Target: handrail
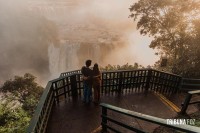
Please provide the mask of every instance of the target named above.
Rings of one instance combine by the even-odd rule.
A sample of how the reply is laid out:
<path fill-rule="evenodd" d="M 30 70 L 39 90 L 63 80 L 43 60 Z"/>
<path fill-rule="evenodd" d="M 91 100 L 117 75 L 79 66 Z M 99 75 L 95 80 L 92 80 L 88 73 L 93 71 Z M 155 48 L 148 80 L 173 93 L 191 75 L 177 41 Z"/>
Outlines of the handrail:
<path fill-rule="evenodd" d="M 154 91 L 164 93 L 175 93 L 179 89 L 179 85 L 182 77 L 172 74 L 168 74 L 164 72 L 151 69 L 139 69 L 137 70 L 126 70 L 112 71 L 108 71 L 102 72 L 102 83 L 101 90 L 102 94 L 111 93 L 120 93 L 126 91 L 126 92 L 131 90 L 134 91 L 141 92 Z M 72 71 L 64 76 L 62 74 L 59 78 L 49 81 L 43 93 L 31 122 L 27 132 L 30 133 L 37 131 L 38 132 L 45 132 L 45 127 L 47 124 L 49 115 L 52 107 L 54 103 L 59 103 L 60 97 L 63 96 L 66 98 L 72 98 L 78 95 L 81 95 L 83 87 L 83 82 L 81 76 L 80 70 L 75 70 L 77 71 Z"/>
<path fill-rule="evenodd" d="M 149 68 L 141 68 L 143 69 L 139 69 L 125 70 L 126 69 L 122 70 L 121 69 L 119 70 L 105 70 L 101 72 L 126 72 L 131 71 L 146 70 L 151 70 L 164 73 L 167 74 L 175 76 L 179 76 L 180 78 L 180 75 L 175 74 L 167 72 L 161 71 L 155 69 Z M 81 74 L 81 70 L 73 70 L 75 71 L 64 72 L 60 74 L 60 78 L 61 77 L 65 75 L 68 76 L 66 75 L 73 74 Z"/>
<path fill-rule="evenodd" d="M 74 70 L 72 71 L 64 72 L 60 74 L 60 77 L 67 76 L 71 74 L 76 74 L 81 73 L 81 70 Z"/>
<path fill-rule="evenodd" d="M 37 129 L 38 122 L 41 121 L 40 118 L 43 111 L 43 109 L 45 106 L 45 102 L 48 97 L 49 92 L 50 94 L 52 83 L 50 82 L 49 81 L 42 95 L 38 104 L 35 112 L 30 122 L 30 124 L 27 130 L 28 133 L 35 133 Z M 46 110 L 49 109 L 48 107 Z M 39 128 L 38 130 L 40 130 Z M 51 108 L 50 109 L 51 111 Z"/>
<path fill-rule="evenodd" d="M 111 121 L 118 125 L 122 126 L 128 129 L 134 131 L 143 132 L 145 132 L 141 130 L 127 125 L 127 124 L 122 123 L 113 119 L 109 117 L 108 118 L 107 110 L 109 110 L 120 113 L 121 114 L 132 117 L 139 119 L 156 124 L 171 128 L 181 131 L 193 133 L 199 133 L 200 129 L 200 128 L 188 125 L 173 125 L 167 124 L 167 120 L 161 118 L 148 115 L 140 113 L 133 111 L 132 111 L 118 107 L 109 104 L 103 103 L 100 104 L 100 105 L 102 108 L 102 130 L 106 132 L 108 127 L 110 127 L 111 130 L 115 128 L 108 126 L 107 123 L 107 121 Z"/>
<path fill-rule="evenodd" d="M 182 78 L 182 80 L 181 89 L 186 91 L 199 90 L 200 90 L 200 79 L 194 79 Z"/>
<path fill-rule="evenodd" d="M 189 105 L 194 104 L 200 103 L 200 101 L 190 102 L 192 98 L 192 96 L 196 94 L 200 94 L 200 90 L 197 90 L 193 91 L 189 91 L 185 99 L 184 103 L 182 103 L 182 107 L 180 113 L 181 114 L 186 114 L 187 109 Z"/>
<path fill-rule="evenodd" d="M 64 76 L 62 76 L 58 78 L 51 80 L 49 81 L 53 83 L 54 82 L 56 82 L 62 80 L 67 77 L 69 77 L 74 75 L 81 74 L 79 73 L 75 74 L 71 74 Z"/>
<path fill-rule="evenodd" d="M 195 81 L 199 81 L 200 83 L 200 79 L 188 78 L 183 78 L 183 80 L 188 80 Z"/>

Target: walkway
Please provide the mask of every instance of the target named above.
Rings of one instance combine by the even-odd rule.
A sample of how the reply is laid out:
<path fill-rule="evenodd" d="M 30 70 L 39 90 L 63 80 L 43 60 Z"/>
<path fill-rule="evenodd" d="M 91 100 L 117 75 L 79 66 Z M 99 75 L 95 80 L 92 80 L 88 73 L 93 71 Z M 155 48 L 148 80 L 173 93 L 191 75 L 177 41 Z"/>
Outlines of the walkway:
<path fill-rule="evenodd" d="M 60 105 L 55 105 L 52 110 L 52 113 L 49 120 L 47 129 L 47 133 L 90 133 L 99 127 L 101 122 L 101 107 L 92 103 L 88 105 L 86 105 L 82 102 L 80 98 L 75 101 L 71 100 L 66 101 L 62 101 L 58 104 Z M 177 114 L 171 107 L 166 104 L 165 103 L 157 94 L 153 93 L 149 93 L 146 95 L 142 93 L 134 93 L 132 94 L 111 95 L 103 96 L 102 97 L 101 103 L 102 102 L 110 104 L 127 109 L 146 114 L 166 119 L 172 118 L 176 116 Z M 158 125 L 148 123 L 137 119 L 131 118 L 114 113 L 108 112 L 111 117 L 118 119 L 122 120 L 121 121 L 133 126 L 137 127 L 141 129 L 144 129 L 149 132 L 153 131 Z M 125 132 L 129 132 L 124 129 L 120 129 L 120 131 Z"/>

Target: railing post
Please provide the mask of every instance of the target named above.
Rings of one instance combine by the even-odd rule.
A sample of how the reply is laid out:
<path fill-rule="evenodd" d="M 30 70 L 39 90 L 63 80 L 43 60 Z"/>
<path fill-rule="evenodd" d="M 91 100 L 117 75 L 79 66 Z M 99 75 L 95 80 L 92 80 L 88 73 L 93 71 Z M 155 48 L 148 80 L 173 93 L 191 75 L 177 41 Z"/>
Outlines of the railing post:
<path fill-rule="evenodd" d="M 182 108 L 180 114 L 185 114 L 191 99 L 192 98 L 192 94 L 188 94 L 182 106 Z"/>
<path fill-rule="evenodd" d="M 102 128 L 102 132 L 105 133 L 107 132 L 107 125 L 106 127 L 107 123 L 107 118 L 103 117 L 103 116 L 107 116 L 107 108 L 103 106 L 102 105 L 102 124 L 101 122 Z"/>
<path fill-rule="evenodd" d="M 150 68 L 148 71 L 146 83 L 145 89 L 145 93 L 147 93 L 150 87 L 150 82 L 152 74 L 152 70 Z"/>
<path fill-rule="evenodd" d="M 120 94 L 122 89 L 122 85 L 123 73 L 121 72 L 119 72 L 119 80 L 118 91 Z"/>
<path fill-rule="evenodd" d="M 182 77 L 179 77 L 178 82 L 177 80 L 178 84 L 177 87 L 175 91 L 175 93 L 180 92 L 180 91 L 182 87 L 183 81 Z"/>
<path fill-rule="evenodd" d="M 72 97 L 75 98 L 78 96 L 77 85 L 76 79 L 76 75 L 72 75 L 71 77 L 70 75 L 71 87 L 72 93 Z"/>
<path fill-rule="evenodd" d="M 58 105 L 59 102 L 58 91 L 57 87 L 58 89 L 57 82 L 53 83 L 55 84 L 54 88 L 55 94 L 54 93 L 55 100 Z"/>

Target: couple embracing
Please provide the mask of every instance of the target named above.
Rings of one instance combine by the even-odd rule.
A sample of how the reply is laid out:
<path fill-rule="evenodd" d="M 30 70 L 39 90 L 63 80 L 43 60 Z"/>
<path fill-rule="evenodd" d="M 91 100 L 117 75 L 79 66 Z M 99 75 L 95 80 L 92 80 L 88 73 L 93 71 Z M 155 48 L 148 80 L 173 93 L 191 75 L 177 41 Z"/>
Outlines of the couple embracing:
<path fill-rule="evenodd" d="M 90 68 L 92 62 L 91 60 L 87 60 L 85 63 L 86 66 L 83 66 L 81 70 L 81 71 L 83 75 L 83 79 L 84 95 L 84 99 L 83 99 L 85 103 L 89 103 L 91 101 L 92 97 L 92 86 L 94 90 L 94 103 L 96 103 L 96 104 L 100 102 L 100 91 L 101 77 L 101 73 L 100 71 L 97 63 L 94 64 L 93 70 L 91 69 Z"/>

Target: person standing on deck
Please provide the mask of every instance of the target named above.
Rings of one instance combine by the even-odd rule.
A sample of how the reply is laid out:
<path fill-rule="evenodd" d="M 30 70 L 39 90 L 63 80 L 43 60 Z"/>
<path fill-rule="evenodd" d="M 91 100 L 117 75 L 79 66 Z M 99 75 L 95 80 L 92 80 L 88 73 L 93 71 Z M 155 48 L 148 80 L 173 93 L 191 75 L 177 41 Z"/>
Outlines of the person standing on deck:
<path fill-rule="evenodd" d="M 92 93 L 92 71 L 89 67 L 91 66 L 92 61 L 90 60 L 86 60 L 85 65 L 87 66 L 83 66 L 81 70 L 81 71 L 83 75 L 83 81 L 84 93 L 84 97 L 83 101 L 87 103 L 89 103 L 91 99 Z"/>
<path fill-rule="evenodd" d="M 97 104 L 100 102 L 100 92 L 101 78 L 101 72 L 100 71 L 97 63 L 95 63 L 93 69 L 93 81 L 94 95 L 94 103 Z"/>

